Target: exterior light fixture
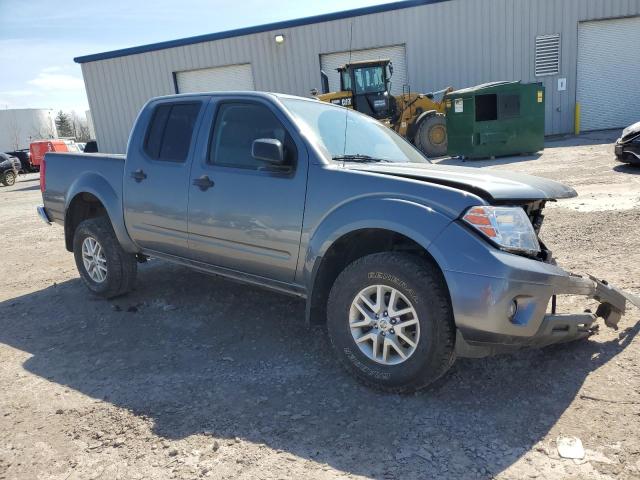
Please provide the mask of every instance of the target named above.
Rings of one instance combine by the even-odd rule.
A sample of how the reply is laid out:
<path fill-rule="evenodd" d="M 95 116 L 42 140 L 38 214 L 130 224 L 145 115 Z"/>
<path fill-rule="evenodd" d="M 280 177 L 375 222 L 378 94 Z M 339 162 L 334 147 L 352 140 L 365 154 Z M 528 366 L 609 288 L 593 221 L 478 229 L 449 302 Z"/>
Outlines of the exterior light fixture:
<path fill-rule="evenodd" d="M 276 34 L 274 38 L 276 44 L 280 45 L 284 43 L 285 39 L 284 35 L 282 34 Z"/>

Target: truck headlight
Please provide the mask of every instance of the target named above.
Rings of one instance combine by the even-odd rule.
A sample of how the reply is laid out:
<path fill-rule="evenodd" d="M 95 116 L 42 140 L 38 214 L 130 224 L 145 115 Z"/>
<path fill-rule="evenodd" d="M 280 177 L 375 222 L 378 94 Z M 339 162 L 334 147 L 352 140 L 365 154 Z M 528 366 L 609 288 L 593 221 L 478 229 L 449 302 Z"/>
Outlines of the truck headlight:
<path fill-rule="evenodd" d="M 469 209 L 462 218 L 465 222 L 491 241 L 506 250 L 522 252 L 530 254 L 536 254 L 540 252 L 540 245 L 533 227 L 525 211 L 519 207 L 477 206 Z"/>

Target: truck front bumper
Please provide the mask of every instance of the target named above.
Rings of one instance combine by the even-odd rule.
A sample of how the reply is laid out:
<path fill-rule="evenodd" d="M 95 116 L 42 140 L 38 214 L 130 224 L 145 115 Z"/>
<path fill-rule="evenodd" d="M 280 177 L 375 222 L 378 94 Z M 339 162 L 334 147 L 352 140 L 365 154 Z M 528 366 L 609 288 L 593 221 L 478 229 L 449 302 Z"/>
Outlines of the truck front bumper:
<path fill-rule="evenodd" d="M 458 356 L 475 358 L 509 352 L 526 347 L 539 348 L 554 344 L 568 342 L 587 337 L 597 330 L 596 320 L 601 317 L 608 327 L 617 329 L 621 316 L 625 313 L 627 301 L 640 308 L 640 297 L 623 291 L 607 283 L 591 276 L 585 277 L 568 274 L 563 280 L 557 283 L 552 295 L 578 295 L 593 299 L 599 302 L 595 313 L 588 310 L 582 313 L 570 314 L 545 313 L 539 320 L 518 309 L 513 317 L 507 316 L 508 323 L 515 324 L 526 321 L 538 327 L 532 335 L 515 335 L 507 333 L 507 328 L 502 332 L 481 330 L 462 326 L 457 329 L 456 350 Z M 529 297 L 529 305 L 536 302 L 535 297 Z M 541 301 L 545 301 L 546 296 L 542 296 Z"/>
<path fill-rule="evenodd" d="M 640 297 L 623 291 L 591 276 L 580 276 L 567 272 L 556 265 L 502 251 L 493 247 L 454 221 L 431 246 L 429 250 L 441 266 L 448 287 L 457 330 L 456 347 L 457 354 L 462 357 L 480 357 L 515 350 L 524 347 L 539 347 L 583 338 L 593 332 L 597 318 L 603 318 L 607 326 L 616 328 L 621 317 L 625 313 L 628 302 L 640 307 Z M 583 296 L 600 302 L 594 312 L 584 311 L 574 314 L 557 314 L 555 308 L 556 295 L 572 295 Z"/>

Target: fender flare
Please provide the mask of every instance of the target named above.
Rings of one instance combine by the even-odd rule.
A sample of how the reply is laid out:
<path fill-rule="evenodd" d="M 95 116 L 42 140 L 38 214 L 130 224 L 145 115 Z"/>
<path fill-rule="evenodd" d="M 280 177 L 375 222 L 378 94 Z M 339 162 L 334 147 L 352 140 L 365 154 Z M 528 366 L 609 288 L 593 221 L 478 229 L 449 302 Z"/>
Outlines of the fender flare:
<path fill-rule="evenodd" d="M 415 242 L 427 251 L 429 247 L 438 236 L 453 220 L 449 217 L 427 205 L 404 199 L 376 196 L 378 197 L 364 197 L 350 201 L 337 207 L 324 217 L 313 232 L 307 245 L 306 252 L 301 270 L 301 280 L 307 291 L 306 308 L 306 322 L 310 325 L 314 295 L 314 289 L 324 257 L 334 243 L 348 234 L 365 229 L 377 229 L 390 231 L 404 236 Z M 377 212 L 363 219 L 362 212 Z"/>
<path fill-rule="evenodd" d="M 413 143 L 416 134 L 420 125 L 426 118 L 438 115 L 438 110 L 430 110 L 423 112 L 419 115 L 415 121 L 408 126 L 407 133 L 407 138 Z"/>
<path fill-rule="evenodd" d="M 65 219 L 64 223 L 65 233 L 65 238 L 67 238 L 68 230 L 70 223 L 68 218 L 70 207 L 75 199 L 80 195 L 88 193 L 96 197 L 104 207 L 111 223 L 117 238 L 124 250 L 136 254 L 139 250 L 128 234 L 124 221 L 124 215 L 122 203 L 122 195 L 119 195 L 105 178 L 93 172 L 86 172 L 75 180 L 69 187 L 65 200 Z"/>

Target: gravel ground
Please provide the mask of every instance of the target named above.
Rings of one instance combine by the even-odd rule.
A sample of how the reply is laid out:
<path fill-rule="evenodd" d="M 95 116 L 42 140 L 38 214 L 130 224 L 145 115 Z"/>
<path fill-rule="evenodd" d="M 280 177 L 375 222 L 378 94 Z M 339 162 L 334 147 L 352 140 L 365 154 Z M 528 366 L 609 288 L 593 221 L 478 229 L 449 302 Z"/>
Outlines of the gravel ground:
<path fill-rule="evenodd" d="M 36 175 L 27 175 L 11 188 L 0 188 L 0 210 L 3 258 L 0 282 L 0 479 L 108 479 L 213 478 L 217 479 L 350 478 L 410 479 L 415 478 L 640 478 L 640 350 L 638 310 L 630 309 L 618 332 L 605 329 L 587 341 L 487 359 L 458 361 L 448 375 L 430 390 L 413 396 L 383 395 L 357 385 L 334 361 L 321 331 L 304 328 L 304 305 L 300 301 L 156 261 L 141 266 L 137 291 L 121 299 L 106 301 L 92 297 L 79 282 L 72 255 L 64 250 L 62 228 L 43 225 L 34 213 L 41 200 Z M 517 170 L 567 182 L 578 190 L 580 198 L 548 206 L 542 235 L 565 268 L 594 274 L 640 294 L 640 170 L 617 164 L 611 155 L 614 131 L 550 142 L 543 155 L 465 163 L 473 167 Z M 566 460 L 558 456 L 556 441 L 560 436 L 578 436 L 587 452 L 584 460 Z M 581 310 L 590 305 L 582 299 L 561 298 L 560 310 Z"/>

